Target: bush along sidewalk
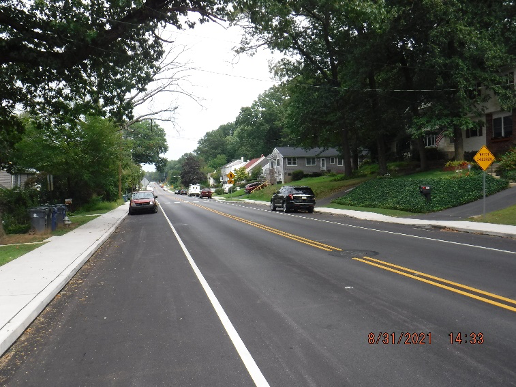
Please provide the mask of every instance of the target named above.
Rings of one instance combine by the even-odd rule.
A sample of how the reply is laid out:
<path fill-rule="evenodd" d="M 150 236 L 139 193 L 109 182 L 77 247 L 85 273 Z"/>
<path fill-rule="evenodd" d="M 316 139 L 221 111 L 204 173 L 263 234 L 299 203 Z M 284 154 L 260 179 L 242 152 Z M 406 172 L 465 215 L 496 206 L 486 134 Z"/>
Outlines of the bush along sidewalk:
<path fill-rule="evenodd" d="M 362 184 L 344 196 L 333 201 L 336 204 L 352 206 L 401 210 L 417 213 L 433 212 L 465 204 L 483 198 L 483 177 L 481 173 L 470 176 L 441 179 L 437 178 L 417 179 L 403 178 L 393 179 L 381 179 L 371 180 Z M 503 179 L 496 179 L 487 174 L 486 179 L 486 195 L 490 195 L 508 188 L 508 181 Z M 431 200 L 427 201 L 419 190 L 419 186 L 431 186 Z"/>

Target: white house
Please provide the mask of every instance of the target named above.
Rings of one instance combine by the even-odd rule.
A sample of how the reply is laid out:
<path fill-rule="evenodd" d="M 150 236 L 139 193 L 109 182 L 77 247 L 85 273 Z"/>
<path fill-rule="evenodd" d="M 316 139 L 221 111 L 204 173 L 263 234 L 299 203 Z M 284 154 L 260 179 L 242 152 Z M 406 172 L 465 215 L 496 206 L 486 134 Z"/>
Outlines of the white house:
<path fill-rule="evenodd" d="M 249 162 L 244 160 L 243 156 L 241 159 L 235 160 L 221 167 L 221 174 L 220 179 L 223 184 L 227 184 L 228 179 L 227 175 L 231 172 L 235 173 L 236 170 L 244 166 Z"/>

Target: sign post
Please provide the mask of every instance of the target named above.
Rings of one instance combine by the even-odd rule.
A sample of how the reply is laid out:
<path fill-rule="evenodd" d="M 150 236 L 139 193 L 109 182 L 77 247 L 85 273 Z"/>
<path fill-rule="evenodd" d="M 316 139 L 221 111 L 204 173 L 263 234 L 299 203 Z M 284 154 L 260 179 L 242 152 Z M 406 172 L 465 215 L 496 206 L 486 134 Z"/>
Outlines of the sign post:
<path fill-rule="evenodd" d="M 486 190 L 485 185 L 486 173 L 486 169 L 494 162 L 495 158 L 493 154 L 489 150 L 486 146 L 482 146 L 478 152 L 477 152 L 473 158 L 476 163 L 483 169 L 483 217 L 485 217 L 485 204 Z"/>

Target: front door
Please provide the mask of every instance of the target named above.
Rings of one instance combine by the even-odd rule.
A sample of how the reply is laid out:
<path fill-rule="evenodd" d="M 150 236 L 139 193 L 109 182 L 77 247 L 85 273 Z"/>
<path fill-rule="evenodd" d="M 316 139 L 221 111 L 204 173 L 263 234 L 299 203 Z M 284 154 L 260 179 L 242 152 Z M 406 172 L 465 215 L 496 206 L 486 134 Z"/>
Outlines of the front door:
<path fill-rule="evenodd" d="M 325 158 L 321 158 L 320 161 L 320 169 L 322 170 L 326 170 L 326 160 Z"/>

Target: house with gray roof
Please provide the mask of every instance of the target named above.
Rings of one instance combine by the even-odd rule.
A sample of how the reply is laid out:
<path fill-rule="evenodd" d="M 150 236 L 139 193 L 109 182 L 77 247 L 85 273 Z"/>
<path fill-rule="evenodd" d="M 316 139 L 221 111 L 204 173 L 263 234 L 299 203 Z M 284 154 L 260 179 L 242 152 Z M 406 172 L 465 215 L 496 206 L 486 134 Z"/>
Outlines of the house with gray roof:
<path fill-rule="evenodd" d="M 330 172 L 339 173 L 344 173 L 344 163 L 339 151 L 334 148 L 314 148 L 307 150 L 296 147 L 276 147 L 267 158 L 268 162 L 262 169 L 268 183 L 273 184 L 287 183 L 292 181 L 292 171 L 301 170 L 307 175 Z"/>

